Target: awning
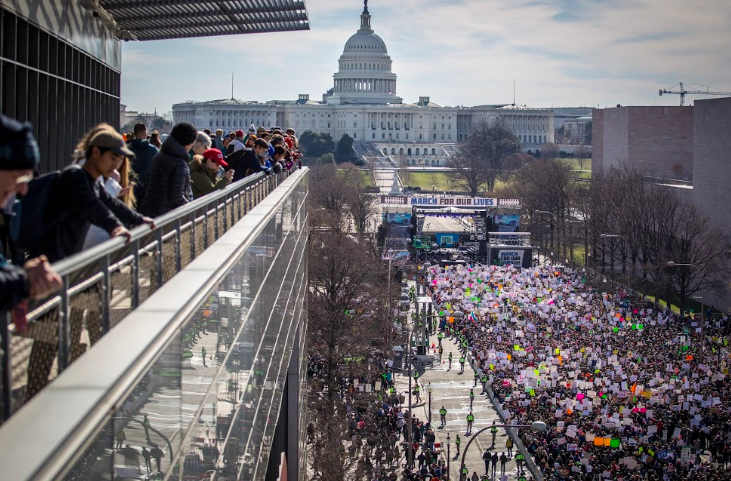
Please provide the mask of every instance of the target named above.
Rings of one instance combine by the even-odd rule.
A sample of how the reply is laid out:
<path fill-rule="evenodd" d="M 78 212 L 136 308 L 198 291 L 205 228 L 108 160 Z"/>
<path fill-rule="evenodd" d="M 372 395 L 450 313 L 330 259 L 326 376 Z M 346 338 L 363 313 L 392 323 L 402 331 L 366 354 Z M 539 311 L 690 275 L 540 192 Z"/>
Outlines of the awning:
<path fill-rule="evenodd" d="M 86 4 L 95 10 L 99 7 L 116 23 L 115 35 L 126 40 L 156 40 L 255 33 L 309 30 L 309 19 L 304 0 L 95 0 L 86 0 Z"/>

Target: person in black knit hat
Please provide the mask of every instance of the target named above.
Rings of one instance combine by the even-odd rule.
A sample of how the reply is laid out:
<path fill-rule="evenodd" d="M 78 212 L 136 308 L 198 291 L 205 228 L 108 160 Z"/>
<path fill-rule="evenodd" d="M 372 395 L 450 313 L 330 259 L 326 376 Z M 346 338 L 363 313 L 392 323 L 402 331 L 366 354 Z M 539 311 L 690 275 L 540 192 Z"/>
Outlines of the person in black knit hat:
<path fill-rule="evenodd" d="M 14 200 L 16 194 L 24 194 L 37 166 L 39 158 L 39 150 L 30 125 L 21 123 L 0 114 L 0 208 L 5 209 L 11 199 Z M 43 255 L 24 262 L 23 268 L 11 264 L 0 253 L 0 310 L 9 310 L 28 298 L 41 299 L 60 289 L 63 285 L 60 277 L 52 270 L 47 258 Z"/>

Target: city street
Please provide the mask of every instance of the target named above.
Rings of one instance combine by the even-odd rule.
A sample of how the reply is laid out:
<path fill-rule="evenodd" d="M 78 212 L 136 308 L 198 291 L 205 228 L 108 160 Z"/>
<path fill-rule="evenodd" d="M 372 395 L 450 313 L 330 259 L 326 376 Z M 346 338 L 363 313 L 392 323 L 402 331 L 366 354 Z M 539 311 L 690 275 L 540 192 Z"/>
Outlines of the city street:
<path fill-rule="evenodd" d="M 466 418 L 470 411 L 469 391 L 473 387 L 475 395 L 472 412 L 475 417 L 472 432 L 491 426 L 493 422 L 500 425 L 502 421 L 487 395 L 481 394 L 482 386 L 474 387 L 474 372 L 466 362 L 464 374 L 460 374 L 460 350 L 452 339 L 446 336 L 441 340 L 444 349 L 442 363 L 436 363 L 418 376 L 421 389 L 421 404 L 412 398 L 413 413 L 420 419 L 427 420 L 429 412 L 429 399 L 427 387 L 431 384 L 431 419 L 437 438 L 436 443 L 441 442 L 444 448 L 443 457 L 447 460 L 447 435 L 451 440 L 449 451 L 451 458 L 449 463 L 451 479 L 458 480 L 462 454 L 471 436 L 466 436 L 467 422 Z M 497 435 L 494 448 L 491 447 L 492 436 L 489 430 L 479 435 L 471 445 L 465 458 L 465 465 L 469 471 L 469 477 L 474 471 L 480 476 L 485 475 L 485 466 L 482 457 L 485 450 L 499 455 L 506 451 L 507 432 L 500 427 Z M 505 477 L 501 478 L 500 462 L 497 466 L 497 480 L 518 480 L 517 467 L 513 457 L 518 451 L 514 446 L 513 455 L 506 464 Z M 395 375 L 396 388 L 398 392 L 408 392 L 408 372 Z M 446 410 L 447 427 L 441 428 L 439 411 L 443 405 Z M 429 338 L 429 345 L 439 346 L 436 333 Z M 460 455 L 458 456 L 455 442 L 458 434 L 461 438 Z M 453 355 L 453 362 L 450 370 L 447 359 L 450 351 Z M 432 348 L 430 354 L 438 358 L 437 350 Z"/>

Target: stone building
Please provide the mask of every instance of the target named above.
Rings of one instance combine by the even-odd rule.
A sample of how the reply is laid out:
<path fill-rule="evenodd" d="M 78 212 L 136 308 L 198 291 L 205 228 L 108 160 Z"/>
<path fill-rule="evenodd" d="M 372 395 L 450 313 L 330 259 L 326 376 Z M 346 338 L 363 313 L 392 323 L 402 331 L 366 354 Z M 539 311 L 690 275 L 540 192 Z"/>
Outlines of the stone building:
<path fill-rule="evenodd" d="M 252 124 L 258 126 L 292 128 L 299 132 L 308 130 L 330 134 L 336 141 L 346 134 L 359 142 L 372 143 L 440 143 L 451 144 L 464 140 L 479 122 L 504 122 L 520 139 L 526 148 L 554 142 L 553 113 L 552 109 L 534 109 L 501 105 L 470 107 L 445 107 L 432 102 L 429 96 L 422 96 L 417 103 L 405 103 L 397 94 L 397 76 L 392 70 L 392 61 L 384 41 L 372 29 L 370 12 L 366 6 L 360 17 L 360 28 L 347 41 L 338 62 L 338 70 L 333 77 L 333 87 L 326 92 L 321 101 L 311 100 L 309 94 L 301 94 L 297 100 L 273 100 L 262 102 L 233 99 L 180 103 L 173 106 L 174 122 L 189 122 L 201 128 L 222 129 L 227 132 L 239 129 L 246 130 Z"/>

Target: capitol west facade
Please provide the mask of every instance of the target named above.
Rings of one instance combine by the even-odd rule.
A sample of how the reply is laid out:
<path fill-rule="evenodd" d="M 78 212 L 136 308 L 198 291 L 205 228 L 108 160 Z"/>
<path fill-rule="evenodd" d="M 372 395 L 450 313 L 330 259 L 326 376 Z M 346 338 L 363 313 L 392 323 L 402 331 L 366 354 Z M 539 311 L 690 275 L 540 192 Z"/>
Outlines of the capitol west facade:
<path fill-rule="evenodd" d="M 392 62 L 384 42 L 372 29 L 370 15 L 366 6 L 361 16 L 361 28 L 346 42 L 332 88 L 324 95 L 322 101 L 314 101 L 304 94 L 296 100 L 253 102 L 234 99 L 181 103 L 173 105 L 173 119 L 175 123 L 188 122 L 201 128 L 221 129 L 227 132 L 239 129 L 246 130 L 251 125 L 270 127 L 294 128 L 300 134 L 306 130 L 330 134 L 336 142 L 346 133 L 357 141 L 381 145 L 385 143 L 418 144 L 402 152 L 413 156 L 419 146 L 428 158 L 418 160 L 421 165 L 443 165 L 446 155 L 437 162 L 427 156 L 435 150 L 444 150 L 433 146 L 464 141 L 476 125 L 485 122 L 494 123 L 501 120 L 521 141 L 524 149 L 537 148 L 546 143 L 554 143 L 554 115 L 552 109 L 536 109 L 508 106 L 445 107 L 431 102 L 429 97 L 420 97 L 418 104 L 405 104 L 397 94 L 397 76 L 392 71 Z M 416 164 L 416 158 L 409 158 L 408 163 Z"/>

